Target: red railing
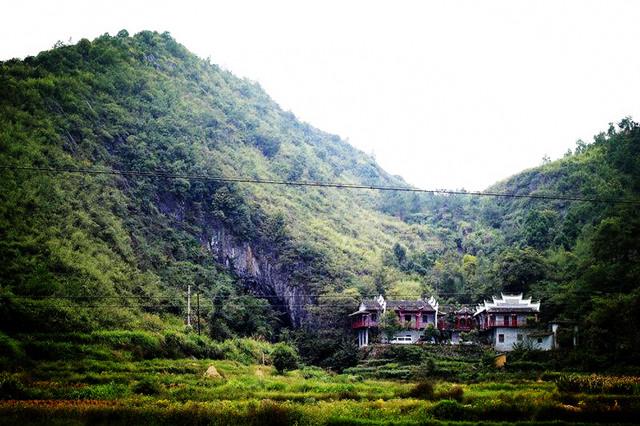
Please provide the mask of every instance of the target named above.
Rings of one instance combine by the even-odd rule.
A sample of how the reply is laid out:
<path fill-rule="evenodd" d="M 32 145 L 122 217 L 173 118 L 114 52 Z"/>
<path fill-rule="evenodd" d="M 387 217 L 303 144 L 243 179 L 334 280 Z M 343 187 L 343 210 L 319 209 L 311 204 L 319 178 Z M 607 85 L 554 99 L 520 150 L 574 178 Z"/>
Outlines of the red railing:
<path fill-rule="evenodd" d="M 454 324 L 453 328 L 457 330 L 465 331 L 469 331 L 477 327 L 477 324 L 475 320 L 471 318 L 467 318 L 466 317 L 462 318 L 456 318 Z"/>
<path fill-rule="evenodd" d="M 484 324 L 481 325 L 483 329 L 495 327 L 514 327 L 512 328 L 521 327 L 525 327 L 527 323 L 526 321 L 519 321 L 514 317 L 503 319 L 498 321 L 494 318 L 488 318 L 490 319 L 485 318 Z"/>
<path fill-rule="evenodd" d="M 377 322 L 372 320 L 366 317 L 362 317 L 352 321 L 352 328 L 360 328 L 373 327 L 377 327 Z"/>

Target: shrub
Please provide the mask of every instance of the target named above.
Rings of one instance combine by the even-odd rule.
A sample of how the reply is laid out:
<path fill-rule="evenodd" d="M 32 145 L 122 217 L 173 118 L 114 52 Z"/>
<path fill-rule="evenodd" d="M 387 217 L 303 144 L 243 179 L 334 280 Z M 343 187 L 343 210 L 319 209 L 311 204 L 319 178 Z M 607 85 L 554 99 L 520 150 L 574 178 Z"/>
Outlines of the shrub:
<path fill-rule="evenodd" d="M 167 356 L 175 359 L 187 356 L 193 356 L 199 358 L 204 358 L 208 353 L 208 348 L 206 343 L 202 338 L 195 335 L 186 335 L 173 332 L 169 332 L 164 335 L 163 349 Z"/>
<path fill-rule="evenodd" d="M 127 350 L 132 352 L 135 358 L 140 359 L 148 359 L 162 356 L 163 352 L 161 336 L 152 333 L 141 331 L 109 330 L 110 331 L 96 331 L 90 334 L 96 342 L 103 343 L 115 348 Z"/>
<path fill-rule="evenodd" d="M 437 403 L 431 407 L 428 411 L 433 416 L 438 419 L 451 420 L 464 420 L 466 413 L 465 407 L 458 402 L 453 400 L 442 400 Z"/>
<path fill-rule="evenodd" d="M 129 391 L 127 385 L 111 382 L 109 383 L 96 385 L 82 388 L 70 394 L 71 398 L 84 399 L 114 400 L 123 397 L 127 395 Z"/>
<path fill-rule="evenodd" d="M 219 359 L 225 359 L 237 361 L 244 364 L 260 363 L 265 360 L 270 348 L 268 343 L 262 342 L 247 338 L 240 338 L 238 339 L 228 339 L 218 345 L 216 351 L 220 351 L 215 355 L 220 355 Z"/>
<path fill-rule="evenodd" d="M 322 365 L 328 367 L 337 372 L 343 372 L 346 368 L 351 367 L 356 365 L 358 361 L 358 348 L 353 342 L 343 342 L 339 347 L 339 349 L 332 354 Z"/>
<path fill-rule="evenodd" d="M 281 374 L 286 371 L 293 370 L 298 367 L 298 357 L 297 353 L 294 348 L 284 343 L 279 343 L 274 346 L 272 354 L 272 360 L 273 364 L 277 371 Z"/>
<path fill-rule="evenodd" d="M 257 407 L 249 407 L 247 418 L 253 420 L 252 424 L 265 425 L 284 425 L 297 424 L 301 423 L 302 417 L 301 413 L 287 404 L 279 404 L 273 401 L 265 400 L 260 403 Z"/>
<path fill-rule="evenodd" d="M 564 375 L 563 373 L 557 372 L 547 371 L 542 374 L 540 378 L 545 381 L 552 381 L 554 382 Z"/>
<path fill-rule="evenodd" d="M 68 342 L 60 342 L 49 340 L 29 340 L 24 342 L 24 347 L 27 354 L 31 359 L 44 360 L 75 360 L 87 358 L 102 360 L 109 360 L 113 359 L 113 354 L 105 345 L 93 345 L 79 344 Z"/>
<path fill-rule="evenodd" d="M 303 378 L 308 379 L 325 379 L 329 377 L 329 376 L 326 371 L 318 367 L 312 366 L 308 367 L 304 367 L 301 371 L 301 374 Z"/>
<path fill-rule="evenodd" d="M 163 393 L 164 388 L 161 383 L 154 379 L 148 378 L 144 378 L 138 382 L 134 385 L 132 391 L 138 394 L 149 395 L 158 395 Z"/>
<path fill-rule="evenodd" d="M 430 400 L 434 399 L 434 387 L 432 382 L 427 381 L 423 381 L 418 383 L 411 388 L 407 394 L 408 398 L 409 397 L 420 399 Z"/>

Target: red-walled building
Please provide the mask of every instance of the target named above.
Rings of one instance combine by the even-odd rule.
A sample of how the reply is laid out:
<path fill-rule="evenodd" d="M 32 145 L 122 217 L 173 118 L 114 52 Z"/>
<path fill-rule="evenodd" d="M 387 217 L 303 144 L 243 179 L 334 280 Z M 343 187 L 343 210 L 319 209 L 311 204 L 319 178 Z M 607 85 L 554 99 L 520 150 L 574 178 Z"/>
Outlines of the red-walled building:
<path fill-rule="evenodd" d="M 389 310 L 394 312 L 398 321 L 405 328 L 387 342 L 393 344 L 408 344 L 418 342 L 423 334 L 424 329 L 430 325 L 435 327 L 437 322 L 438 302 L 432 297 L 428 300 L 385 300 L 382 295 L 376 298 L 362 301 L 357 312 L 351 313 L 352 321 L 352 328 L 358 331 L 358 343 L 359 347 L 367 346 L 370 341 L 372 329 L 377 331 L 382 316 Z M 383 335 L 382 340 L 386 340 Z"/>

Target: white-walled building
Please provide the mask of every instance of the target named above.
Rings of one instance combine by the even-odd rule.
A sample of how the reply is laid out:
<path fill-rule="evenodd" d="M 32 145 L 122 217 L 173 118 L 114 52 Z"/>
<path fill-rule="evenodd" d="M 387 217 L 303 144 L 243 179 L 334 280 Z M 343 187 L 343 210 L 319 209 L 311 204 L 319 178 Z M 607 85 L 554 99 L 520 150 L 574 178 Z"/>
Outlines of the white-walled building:
<path fill-rule="evenodd" d="M 524 299 L 522 294 L 514 295 L 501 294 L 500 298 L 493 297 L 491 301 L 486 301 L 477 307 L 474 317 L 477 319 L 480 330 L 486 335 L 494 348 L 499 351 L 512 351 L 515 344 L 523 343 L 540 350 L 550 350 L 554 348 L 553 333 L 541 331 L 531 327 L 537 323 L 540 310 L 540 302 L 533 302 L 529 299 Z"/>

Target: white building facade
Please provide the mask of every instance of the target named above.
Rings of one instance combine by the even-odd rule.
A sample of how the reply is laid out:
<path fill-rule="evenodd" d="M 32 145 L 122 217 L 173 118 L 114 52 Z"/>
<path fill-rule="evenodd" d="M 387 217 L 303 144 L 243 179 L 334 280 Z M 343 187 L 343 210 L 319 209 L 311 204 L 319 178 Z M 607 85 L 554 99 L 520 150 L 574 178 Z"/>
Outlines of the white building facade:
<path fill-rule="evenodd" d="M 512 351 L 515 345 L 522 344 L 535 349 L 544 350 L 551 350 L 554 346 L 554 340 L 553 333 L 542 331 L 534 327 L 537 323 L 540 310 L 540 302 L 533 302 L 529 299 L 524 299 L 522 294 L 514 295 L 501 294 L 501 298 L 493 297 L 491 301 L 486 301 L 478 307 L 474 316 L 477 320 L 481 331 L 485 334 L 493 347 L 499 351 Z"/>

